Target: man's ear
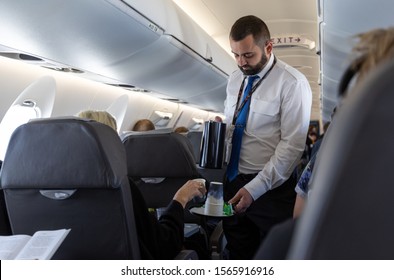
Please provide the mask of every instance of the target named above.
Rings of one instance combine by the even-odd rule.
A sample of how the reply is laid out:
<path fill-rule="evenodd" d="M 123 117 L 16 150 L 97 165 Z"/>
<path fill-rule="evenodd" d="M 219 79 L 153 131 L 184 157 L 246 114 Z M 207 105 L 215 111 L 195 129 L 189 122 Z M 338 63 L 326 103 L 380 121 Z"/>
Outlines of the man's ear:
<path fill-rule="evenodd" d="M 268 54 L 268 55 L 272 53 L 273 45 L 272 41 L 268 41 L 266 44 L 265 49 L 266 54 Z"/>

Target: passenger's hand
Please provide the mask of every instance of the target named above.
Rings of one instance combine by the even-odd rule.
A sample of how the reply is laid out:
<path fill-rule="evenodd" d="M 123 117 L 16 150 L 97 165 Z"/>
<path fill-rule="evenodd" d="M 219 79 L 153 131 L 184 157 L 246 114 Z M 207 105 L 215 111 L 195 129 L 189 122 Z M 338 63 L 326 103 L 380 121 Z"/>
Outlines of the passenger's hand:
<path fill-rule="evenodd" d="M 195 197 L 197 196 L 202 197 L 206 194 L 206 189 L 204 184 L 200 182 L 189 180 L 176 192 L 173 199 L 177 201 L 182 204 L 183 207 L 185 207 L 187 203 Z"/>
<path fill-rule="evenodd" d="M 253 201 L 253 199 L 249 192 L 244 188 L 242 188 L 235 194 L 236 195 L 227 202 L 232 205 L 235 212 L 236 213 L 242 213 L 246 211 Z"/>

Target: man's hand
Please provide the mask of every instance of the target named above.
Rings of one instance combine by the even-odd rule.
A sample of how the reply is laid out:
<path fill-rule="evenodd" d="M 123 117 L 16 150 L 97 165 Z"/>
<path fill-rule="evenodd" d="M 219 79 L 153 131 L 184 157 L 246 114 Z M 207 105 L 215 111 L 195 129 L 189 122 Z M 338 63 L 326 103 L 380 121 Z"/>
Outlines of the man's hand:
<path fill-rule="evenodd" d="M 253 199 L 249 192 L 244 188 L 241 188 L 235 195 L 233 198 L 228 201 L 228 203 L 233 205 L 233 210 L 237 213 L 242 213 L 246 211 L 253 201 Z"/>

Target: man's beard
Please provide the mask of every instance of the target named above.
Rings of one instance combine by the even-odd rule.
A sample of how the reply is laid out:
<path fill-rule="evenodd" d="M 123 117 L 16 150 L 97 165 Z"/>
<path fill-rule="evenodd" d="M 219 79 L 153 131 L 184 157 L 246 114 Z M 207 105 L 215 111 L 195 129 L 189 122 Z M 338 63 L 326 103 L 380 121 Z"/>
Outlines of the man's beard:
<path fill-rule="evenodd" d="M 247 65 L 247 68 L 243 68 L 242 66 L 238 66 L 241 71 L 242 71 L 244 75 L 255 75 L 261 71 L 266 64 L 268 60 L 268 57 L 263 52 L 261 59 L 259 63 L 258 63 L 254 66 Z"/>

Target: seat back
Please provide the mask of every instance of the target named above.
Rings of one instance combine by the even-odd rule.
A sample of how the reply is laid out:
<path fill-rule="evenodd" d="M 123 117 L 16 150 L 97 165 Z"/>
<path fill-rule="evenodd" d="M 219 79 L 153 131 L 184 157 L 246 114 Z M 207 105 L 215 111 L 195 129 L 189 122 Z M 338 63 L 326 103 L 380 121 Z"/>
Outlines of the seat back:
<path fill-rule="evenodd" d="M 394 60 L 378 68 L 362 83 L 356 88 L 339 109 L 319 153 L 312 181 L 312 190 L 305 209 L 297 226 L 289 257 L 293 259 L 394 259 L 394 224 L 393 220 L 394 206 L 394 174 L 391 164 L 394 158 L 394 148 L 393 144 L 394 134 L 394 82 L 392 77 L 394 70 Z"/>
<path fill-rule="evenodd" d="M 202 140 L 203 131 L 189 131 L 186 136 L 190 140 L 192 147 L 193 152 L 196 164 L 199 164 L 200 162 L 201 144 Z"/>
<path fill-rule="evenodd" d="M 63 228 L 71 228 L 70 233 L 53 257 L 55 259 L 139 259 L 139 249 L 135 226 L 132 201 L 127 173 L 125 150 L 116 132 L 106 125 L 93 121 L 71 118 L 43 119 L 33 121 L 18 127 L 12 135 L 1 171 L 1 185 L 3 189 L 13 234 L 32 234 L 39 230 L 53 230 Z"/>
<path fill-rule="evenodd" d="M 157 208 L 167 206 L 172 199 L 177 190 L 188 180 L 200 177 L 196 167 L 190 142 L 186 137 L 177 133 L 169 132 L 171 133 L 150 133 L 126 134 L 121 137 L 126 150 L 128 175 L 135 180 L 147 203 L 148 207 Z M 158 183 L 153 183 L 145 182 L 140 178 L 164 178 L 164 180 Z"/>

